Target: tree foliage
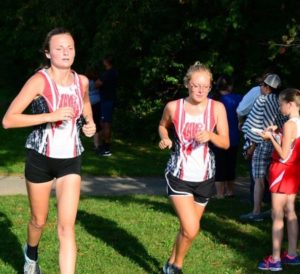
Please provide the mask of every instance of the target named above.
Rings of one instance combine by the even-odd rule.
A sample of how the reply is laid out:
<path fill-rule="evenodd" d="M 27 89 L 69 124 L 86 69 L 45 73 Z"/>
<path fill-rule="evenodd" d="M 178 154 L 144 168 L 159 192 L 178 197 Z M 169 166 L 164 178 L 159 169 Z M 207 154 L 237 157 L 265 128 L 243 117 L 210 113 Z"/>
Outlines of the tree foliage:
<path fill-rule="evenodd" d="M 286 85 L 299 87 L 300 81 L 297 77 L 300 59 L 299 48 L 299 23 L 300 3 L 291 0 L 265 1 L 251 0 L 189 0 L 183 1 L 167 0 L 161 1 L 157 0 L 99 1 L 58 0 L 46 1 L 38 0 L 16 1 L 2 0 L 0 4 L 0 22 L 2 26 L 0 33 L 1 44 L 0 49 L 2 60 L 0 67 L 4 80 L 10 79 L 20 85 L 40 64 L 42 55 L 39 51 L 46 33 L 54 27 L 63 26 L 71 30 L 76 39 L 77 53 L 75 69 L 83 74 L 88 64 L 100 65 L 101 58 L 108 53 L 114 55 L 120 72 L 119 103 L 127 117 L 119 113 L 119 129 L 124 135 L 139 130 L 148 133 L 154 130 L 165 101 L 182 96 L 186 92 L 182 85 L 182 79 L 188 66 L 198 60 L 209 65 L 215 75 L 223 73 L 233 75 L 236 81 L 236 89 L 242 93 L 246 91 L 254 77 L 260 75 L 268 69 L 280 74 Z M 149 123 L 146 129 L 145 122 Z"/>

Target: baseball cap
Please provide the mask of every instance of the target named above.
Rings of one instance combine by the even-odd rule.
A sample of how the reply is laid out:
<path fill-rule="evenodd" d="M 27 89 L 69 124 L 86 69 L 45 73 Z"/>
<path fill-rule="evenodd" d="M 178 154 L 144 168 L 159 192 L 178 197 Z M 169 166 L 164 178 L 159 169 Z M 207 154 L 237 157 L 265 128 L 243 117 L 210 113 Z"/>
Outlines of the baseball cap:
<path fill-rule="evenodd" d="M 264 80 L 264 83 L 273 88 L 276 89 L 280 86 L 281 82 L 281 81 L 278 75 L 276 74 L 269 74 L 269 76 L 268 74 Z"/>

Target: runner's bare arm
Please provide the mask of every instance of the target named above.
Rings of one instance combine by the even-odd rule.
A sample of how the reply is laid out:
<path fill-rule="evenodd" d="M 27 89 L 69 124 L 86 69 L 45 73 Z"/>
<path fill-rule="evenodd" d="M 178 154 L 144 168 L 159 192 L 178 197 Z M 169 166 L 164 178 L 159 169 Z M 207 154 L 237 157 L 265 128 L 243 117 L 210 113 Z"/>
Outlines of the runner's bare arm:
<path fill-rule="evenodd" d="M 23 113 L 25 110 L 36 97 L 42 95 L 44 88 L 45 83 L 43 78 L 40 74 L 35 74 L 26 82 L 19 93 L 12 102 L 2 120 L 2 124 L 5 129 L 10 128 L 16 128 L 33 126 L 49 122 L 55 122 L 55 121 L 71 119 L 74 114 L 72 108 L 62 108 L 56 111 L 57 112 L 38 114 L 25 114 Z"/>
<path fill-rule="evenodd" d="M 269 139 L 272 143 L 274 147 L 274 148 L 277 152 L 282 160 L 284 160 L 289 156 L 291 152 L 291 148 L 293 147 L 293 143 L 297 135 L 297 127 L 294 121 L 287 121 L 283 126 L 283 138 L 282 136 L 281 144 L 279 144 L 273 135 L 271 131 L 266 130 L 261 133 L 260 135 L 265 139 Z"/>
<path fill-rule="evenodd" d="M 83 98 L 83 115 L 85 119 L 86 123 L 83 127 L 82 129 L 84 134 L 88 137 L 92 137 L 95 133 L 96 132 L 96 128 L 95 124 L 93 120 L 92 110 L 89 98 L 89 84 L 88 79 L 86 76 L 80 75 L 81 82 L 83 86 L 84 91 Z"/>
<path fill-rule="evenodd" d="M 215 108 L 214 112 L 216 123 L 216 133 L 214 132 L 210 132 L 210 141 L 219 148 L 228 149 L 230 145 L 229 138 L 229 131 L 227 117 L 226 110 L 223 104 L 219 102 L 215 102 Z"/>
<path fill-rule="evenodd" d="M 159 142 L 159 146 L 161 149 L 170 148 L 172 147 L 172 142 L 170 138 L 169 137 L 168 129 L 170 126 L 172 122 L 172 114 L 174 110 L 175 105 L 174 101 L 172 101 L 167 104 L 164 110 L 162 117 L 160 121 L 158 130 L 161 141 Z"/>

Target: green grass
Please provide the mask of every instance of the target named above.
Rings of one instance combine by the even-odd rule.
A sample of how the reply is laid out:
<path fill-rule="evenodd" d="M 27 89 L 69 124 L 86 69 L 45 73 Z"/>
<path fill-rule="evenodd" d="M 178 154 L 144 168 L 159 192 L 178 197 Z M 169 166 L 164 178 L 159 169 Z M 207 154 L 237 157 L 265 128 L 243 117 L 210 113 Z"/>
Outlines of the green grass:
<path fill-rule="evenodd" d="M 82 171 L 84 175 L 113 176 L 162 176 L 169 153 L 168 151 L 161 151 L 158 147 L 158 145 L 146 140 L 138 140 L 131 142 L 118 139 L 114 139 L 112 148 L 113 150 L 113 157 L 99 157 L 93 150 L 92 139 L 83 137 L 82 139 L 85 150 L 83 156 Z M 8 175 L 19 174 L 23 173 L 25 157 L 25 150 L 24 145 L 27 137 L 30 132 L 30 128 L 11 129 L 5 130 L 0 125 L 0 174 Z M 0 121 L 13 97 L 6 89 L 0 94 Z"/>
<path fill-rule="evenodd" d="M 85 150 L 83 154 L 82 172 L 84 175 L 113 176 L 161 176 L 165 167 L 169 153 L 168 151 L 161 151 L 156 144 L 149 143 L 131 142 L 123 141 L 118 139 L 114 140 L 113 147 L 113 155 L 110 157 L 99 157 L 93 150 L 92 139 L 82 138 L 84 144 Z M 26 137 L 29 131 L 28 129 L 18 129 L 6 130 L 0 129 L 0 136 L 1 140 L 0 151 L 0 174 L 10 175 L 23 173 L 25 157 L 25 150 L 24 146 Z"/>
<path fill-rule="evenodd" d="M 159 273 L 160 268 L 168 257 L 178 228 L 178 222 L 166 197 L 137 195 L 135 196 L 109 197 L 81 197 L 76 226 L 78 250 L 77 274 L 104 273 L 110 274 L 119 273 L 125 274 L 142 273 Z M 243 224 L 238 221 L 238 215 L 249 210 L 249 205 L 240 202 L 236 199 L 229 200 L 214 200 L 210 202 L 202 221 L 202 231 L 196 239 L 185 261 L 184 273 L 197 274 L 224 273 L 247 274 L 262 273 L 256 270 L 257 262 L 271 252 L 271 221 L 251 224 Z M 0 273 L 17 273 L 22 267 L 23 260 L 22 253 L 22 246 L 26 238 L 26 225 L 29 215 L 27 196 L 7 196 L 0 199 L 0 229 L 1 233 L 0 242 Z M 44 274 L 59 273 L 57 256 L 58 244 L 56 233 L 56 203 L 53 197 L 50 204 L 50 215 L 40 245 L 40 263 Z M 300 272 L 300 267 L 286 267 L 285 273 L 296 273 Z"/>
<path fill-rule="evenodd" d="M 92 149 L 92 144 L 89 140 L 85 139 L 85 144 L 86 152 L 83 156 L 83 161 L 82 168 L 84 174 L 95 175 L 122 176 L 162 176 L 169 155 L 169 151 L 161 151 L 156 144 L 148 143 L 146 142 L 142 143 L 137 141 L 133 142 L 123 141 L 118 139 L 113 142 L 113 155 L 110 157 L 100 157 L 96 155 Z"/>
<path fill-rule="evenodd" d="M 111 157 L 99 157 L 93 150 L 92 140 L 84 137 L 82 139 L 85 150 L 83 156 L 82 171 L 84 175 L 107 176 L 162 176 L 170 152 L 167 150 L 161 151 L 156 144 L 152 142 L 142 141 L 128 141 L 115 139 L 112 146 L 113 154 Z M 25 157 L 25 150 L 24 146 L 26 138 L 31 129 L 13 129 L 5 130 L 0 127 L 0 174 L 5 175 L 23 174 Z M 237 175 L 247 177 L 247 167 L 239 152 L 239 159 L 237 162 Z"/>
<path fill-rule="evenodd" d="M 161 176 L 165 168 L 167 160 L 169 156 L 169 150 L 161 151 L 153 141 L 137 139 L 133 141 L 128 141 L 115 138 L 113 144 L 113 157 L 98 157 L 93 150 L 92 139 L 88 138 L 82 137 L 83 144 L 85 148 L 83 156 L 82 171 L 84 175 L 113 176 Z M 24 145 L 27 137 L 30 132 L 31 128 L 24 128 L 4 130 L 0 125 L 0 175 L 7 175 L 22 174 L 24 169 L 25 153 Z M 0 93 L 0 121 L 14 96 L 13 91 L 1 88 Z M 239 176 L 247 176 L 247 167 L 239 152 L 239 159 L 237 165 L 237 172 Z M 113 130 L 117 133 L 117 128 Z"/>
<path fill-rule="evenodd" d="M 83 155 L 82 171 L 84 175 L 107 176 L 162 176 L 170 152 L 167 150 L 161 151 L 155 143 L 151 142 L 143 141 L 128 141 L 117 139 L 114 140 L 112 149 L 114 154 L 110 157 L 99 157 L 93 150 L 92 139 L 82 137 L 83 144 L 85 148 Z M 5 130 L 0 127 L 0 174 L 8 175 L 19 174 L 23 173 L 25 157 L 25 150 L 24 146 L 26 138 L 30 131 L 30 129 L 13 129 Z M 238 164 L 237 168 L 239 176 L 247 176 L 247 169 L 245 165 L 245 161 L 239 156 Z"/>

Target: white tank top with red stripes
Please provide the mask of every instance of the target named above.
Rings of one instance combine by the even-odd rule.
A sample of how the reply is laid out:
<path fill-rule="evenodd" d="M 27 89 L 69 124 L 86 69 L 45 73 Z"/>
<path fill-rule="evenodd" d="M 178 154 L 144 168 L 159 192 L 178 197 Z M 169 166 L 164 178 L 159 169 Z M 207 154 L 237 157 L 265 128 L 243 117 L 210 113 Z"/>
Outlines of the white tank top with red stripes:
<path fill-rule="evenodd" d="M 180 99 L 176 101 L 176 107 L 175 114 L 173 118 L 174 132 L 174 145 L 170 160 L 169 160 L 166 171 L 171 173 L 174 176 L 182 180 L 193 182 L 199 182 L 207 180 L 213 177 L 215 173 L 215 166 L 214 157 L 208 146 L 208 143 L 200 144 L 195 139 L 195 135 L 197 132 L 202 130 L 213 131 L 215 126 L 213 107 L 213 100 L 209 99 L 205 111 L 197 116 L 193 116 L 184 111 L 184 107 L 185 99 Z"/>
<path fill-rule="evenodd" d="M 78 156 L 82 153 L 83 149 L 79 136 L 80 136 L 80 132 L 81 124 L 80 119 L 83 108 L 83 93 L 80 82 L 79 76 L 73 71 L 74 81 L 70 86 L 60 86 L 55 83 L 45 69 L 38 72 L 45 78 L 45 88 L 42 96 L 41 96 L 32 102 L 32 113 L 36 114 L 53 112 L 62 107 L 72 107 L 75 114 L 73 119 L 44 124 L 34 127 L 34 129 L 27 139 L 26 148 L 33 149 L 46 156 L 53 158 L 73 158 Z"/>

